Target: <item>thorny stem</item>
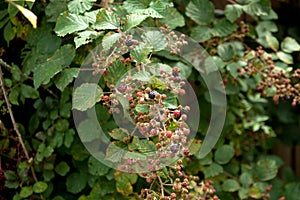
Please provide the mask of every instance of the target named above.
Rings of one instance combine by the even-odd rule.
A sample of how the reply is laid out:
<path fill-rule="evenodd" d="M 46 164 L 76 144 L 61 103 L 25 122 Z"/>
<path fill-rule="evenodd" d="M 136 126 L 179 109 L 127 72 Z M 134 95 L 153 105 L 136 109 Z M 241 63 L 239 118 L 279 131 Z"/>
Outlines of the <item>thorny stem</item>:
<path fill-rule="evenodd" d="M 23 139 L 19 130 L 13 114 L 13 112 L 11 108 L 11 105 L 8 98 L 4 85 L 3 77 L 2 68 L 1 66 L 6 67 L 12 68 L 8 64 L 1 59 L 0 58 L 0 83 L 3 94 L 11 120 L 14 129 L 17 135 L 19 142 L 20 143 L 25 155 L 27 160 L 29 163 L 32 162 L 32 158 L 30 158 L 27 150 L 24 143 Z M 32 166 L 30 166 L 33 178 L 36 181 L 34 182 L 38 182 L 35 172 Z"/>

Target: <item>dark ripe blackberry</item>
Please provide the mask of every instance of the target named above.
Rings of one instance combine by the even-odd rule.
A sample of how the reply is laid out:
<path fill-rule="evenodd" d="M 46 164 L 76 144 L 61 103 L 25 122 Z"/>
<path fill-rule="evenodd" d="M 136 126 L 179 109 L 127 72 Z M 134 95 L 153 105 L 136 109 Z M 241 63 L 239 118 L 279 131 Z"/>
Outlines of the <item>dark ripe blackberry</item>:
<path fill-rule="evenodd" d="M 179 149 L 179 146 L 176 144 L 172 144 L 170 147 L 170 151 L 173 153 L 177 153 Z"/>
<path fill-rule="evenodd" d="M 153 91 L 149 93 L 149 97 L 150 99 L 154 99 L 155 97 L 155 91 L 154 93 Z"/>
<path fill-rule="evenodd" d="M 290 95 L 285 95 L 284 98 L 286 101 L 290 100 Z"/>
<path fill-rule="evenodd" d="M 125 42 L 126 46 L 130 47 L 131 46 L 133 45 L 133 41 L 131 39 L 127 39 Z"/>

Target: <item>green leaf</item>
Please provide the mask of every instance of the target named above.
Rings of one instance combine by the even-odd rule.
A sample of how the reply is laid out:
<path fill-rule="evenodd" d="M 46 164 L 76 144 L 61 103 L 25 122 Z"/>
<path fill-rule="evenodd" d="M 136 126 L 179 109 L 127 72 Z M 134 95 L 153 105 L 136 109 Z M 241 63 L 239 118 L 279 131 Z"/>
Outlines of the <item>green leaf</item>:
<path fill-rule="evenodd" d="M 253 178 L 251 174 L 247 172 L 245 172 L 241 174 L 240 177 L 240 181 L 243 186 L 248 187 L 253 183 Z"/>
<path fill-rule="evenodd" d="M 125 153 L 125 150 L 120 147 L 116 146 L 116 144 L 110 143 L 107 149 L 106 150 L 106 154 L 105 159 L 112 162 L 116 162 L 116 163 L 121 161 Z"/>
<path fill-rule="evenodd" d="M 114 44 L 118 42 L 119 38 L 123 37 L 122 36 L 122 35 L 123 34 L 119 33 L 110 32 L 108 33 L 103 37 L 102 42 L 102 46 L 104 51 L 106 51 L 113 47 Z"/>
<path fill-rule="evenodd" d="M 245 6 L 243 6 L 243 10 L 250 15 L 256 19 L 260 16 L 267 16 L 269 13 L 271 9 L 271 4 L 269 0 L 261 0 L 257 1 L 251 1 L 251 3 Z"/>
<path fill-rule="evenodd" d="M 255 174 L 259 179 L 259 180 L 263 181 L 267 181 L 272 179 L 276 177 L 278 171 L 278 167 L 275 160 L 267 159 L 262 159 L 264 160 L 259 160 L 256 165 L 255 170 Z"/>
<path fill-rule="evenodd" d="M 181 70 L 180 73 L 180 77 L 185 78 L 183 79 L 188 79 L 192 72 L 192 67 L 181 62 L 178 62 L 173 65 L 177 67 Z"/>
<path fill-rule="evenodd" d="M 156 150 L 155 144 L 151 141 L 146 140 L 142 139 L 140 139 L 137 137 L 135 135 L 132 141 L 129 145 L 130 146 L 128 146 L 130 150 L 137 150 L 142 153 L 144 153 L 155 152 Z"/>
<path fill-rule="evenodd" d="M 120 24 L 119 25 L 119 21 L 117 15 L 113 14 L 115 13 L 111 11 L 109 11 L 106 9 L 100 9 L 98 14 L 97 15 L 96 19 L 96 23 L 92 25 L 93 28 L 99 30 L 118 29 Z"/>
<path fill-rule="evenodd" d="M 279 43 L 276 37 L 275 37 L 271 35 L 266 35 L 265 38 L 266 36 L 266 40 L 268 45 L 273 51 L 277 51 L 279 47 Z"/>
<path fill-rule="evenodd" d="M 199 24 L 208 24 L 212 22 L 215 18 L 214 13 L 214 6 L 211 1 L 207 0 L 191 0 L 189 4 L 187 5 L 186 10 L 186 15 Z"/>
<path fill-rule="evenodd" d="M 227 61 L 231 59 L 236 56 L 241 57 L 244 55 L 244 48 L 242 43 L 238 42 L 227 42 L 222 44 L 217 47 L 217 52 L 220 57 L 225 61 Z"/>
<path fill-rule="evenodd" d="M 73 0 L 68 3 L 68 10 L 73 13 L 75 14 L 84 13 L 86 11 L 91 9 L 93 5 L 94 2 L 96 2 L 96 0 Z"/>
<path fill-rule="evenodd" d="M 277 24 L 276 26 L 275 22 L 271 21 L 261 21 L 263 22 L 259 22 L 259 23 L 256 27 L 255 29 L 259 37 L 261 37 L 265 35 L 269 34 L 273 32 L 277 32 L 278 31 Z"/>
<path fill-rule="evenodd" d="M 238 26 L 237 25 L 232 23 L 227 20 L 227 19 L 224 18 L 220 20 L 216 20 L 216 22 L 214 24 L 213 35 L 216 36 L 226 36 L 230 34 L 237 29 Z"/>
<path fill-rule="evenodd" d="M 93 157 L 91 156 L 88 161 L 88 172 L 92 175 L 98 176 L 102 176 L 108 173 L 108 172 L 110 168 L 99 161 Z"/>
<path fill-rule="evenodd" d="M 145 82 L 149 82 L 151 78 L 151 74 L 149 72 L 145 71 L 142 71 L 138 72 L 133 75 L 133 79 L 135 80 L 139 80 Z"/>
<path fill-rule="evenodd" d="M 40 181 L 36 182 L 33 186 L 33 192 L 37 193 L 41 193 L 43 192 L 48 188 L 48 184 L 45 182 Z"/>
<path fill-rule="evenodd" d="M 4 38 L 7 43 L 8 47 L 9 46 L 9 42 L 14 38 L 16 33 L 16 29 L 12 27 L 12 25 L 9 21 L 5 27 L 3 33 Z"/>
<path fill-rule="evenodd" d="M 226 18 L 231 22 L 233 23 L 234 22 L 242 15 L 243 11 L 243 10 L 242 6 L 237 4 L 231 5 L 232 4 L 227 4 L 224 11 L 225 13 Z"/>
<path fill-rule="evenodd" d="M 57 166 L 56 164 L 55 171 L 55 172 L 61 176 L 64 176 L 69 172 L 70 168 L 68 164 L 65 162 L 64 161 L 60 162 Z"/>
<path fill-rule="evenodd" d="M 85 187 L 87 183 L 87 176 L 84 175 L 79 173 L 73 173 L 69 175 L 66 180 L 67 191 L 71 193 L 76 194 L 82 191 Z"/>
<path fill-rule="evenodd" d="M 280 60 L 287 64 L 293 64 L 293 59 L 292 55 L 285 53 L 281 51 L 277 52 L 276 54 Z"/>
<path fill-rule="evenodd" d="M 219 163 L 220 164 L 225 164 L 229 162 L 233 157 L 235 152 L 233 147 L 229 145 L 224 145 L 220 147 L 216 150 L 215 155 L 215 161 Z"/>
<path fill-rule="evenodd" d="M 70 147 L 73 141 L 75 132 L 73 129 L 70 129 L 65 133 L 64 138 L 64 146 L 68 148 Z"/>
<path fill-rule="evenodd" d="M 115 129 L 109 132 L 109 135 L 114 139 L 121 141 L 123 141 L 123 139 L 128 137 L 129 134 L 127 130 L 125 129 L 124 129 L 119 128 Z"/>
<path fill-rule="evenodd" d="M 151 1 L 152 0 L 126 0 L 123 4 L 123 5 L 127 11 L 128 12 L 130 13 L 137 9 L 146 9 Z"/>
<path fill-rule="evenodd" d="M 154 9 L 150 7 L 151 8 L 143 9 L 138 9 L 133 11 L 133 13 L 141 15 L 145 15 L 153 18 L 163 18 L 163 16 L 158 12 Z"/>
<path fill-rule="evenodd" d="M 221 165 L 214 163 L 212 163 L 209 167 L 205 168 L 204 172 L 205 178 L 214 177 L 222 173 L 223 173 L 223 167 Z"/>
<path fill-rule="evenodd" d="M 123 64 L 120 60 L 119 58 L 117 61 L 113 62 L 113 65 L 107 68 L 107 73 L 104 77 L 105 82 L 108 87 L 112 84 L 117 84 L 117 83 L 127 71 L 129 69 L 128 65 Z"/>
<path fill-rule="evenodd" d="M 212 38 L 213 36 L 212 29 L 205 25 L 199 25 L 191 29 L 192 33 L 191 31 L 191 37 L 194 39 L 199 42 L 203 42 L 208 40 Z"/>
<path fill-rule="evenodd" d="M 58 36 L 62 36 L 62 37 L 68 34 L 74 33 L 74 32 L 83 30 L 87 28 L 88 28 L 88 23 L 86 19 L 82 16 L 71 13 L 63 13 L 65 14 L 61 14 L 58 18 L 54 30 Z"/>
<path fill-rule="evenodd" d="M 131 14 L 127 15 L 126 18 L 125 30 L 127 30 L 127 31 L 137 26 L 143 22 L 147 17 L 150 17 L 147 15 Z"/>
<path fill-rule="evenodd" d="M 136 112 L 141 113 L 147 113 L 149 110 L 149 106 L 148 105 L 138 104 L 135 108 Z"/>
<path fill-rule="evenodd" d="M 239 183 L 235 180 L 231 179 L 227 179 L 222 185 L 222 189 L 227 192 L 234 192 L 240 189 L 240 187 Z"/>
<path fill-rule="evenodd" d="M 24 98 L 30 98 L 35 99 L 39 97 L 39 94 L 37 90 L 32 87 L 28 85 L 23 84 L 20 86 L 21 94 Z"/>
<path fill-rule="evenodd" d="M 170 7 L 172 8 L 167 9 L 165 14 L 164 17 L 165 18 L 159 19 L 159 21 L 161 25 L 168 24 L 171 29 L 174 29 L 178 27 L 183 27 L 185 25 L 185 21 L 184 18 L 180 12 L 175 8 L 174 8 Z"/>
<path fill-rule="evenodd" d="M 67 68 L 69 69 L 65 69 L 60 73 L 56 76 L 54 82 L 57 88 L 62 91 L 66 88 L 67 85 L 73 81 L 73 79 L 77 77 L 79 73 L 79 68 Z"/>
<path fill-rule="evenodd" d="M 45 13 L 48 19 L 46 20 L 49 22 L 56 22 L 57 19 L 60 14 L 61 13 L 67 10 L 67 1 L 69 0 L 50 0 L 50 2 L 45 9 Z"/>
<path fill-rule="evenodd" d="M 167 44 L 167 42 L 164 35 L 159 31 L 155 30 L 149 30 L 151 31 L 147 31 L 143 36 L 142 34 L 142 39 L 143 39 L 147 46 L 148 47 L 150 47 L 152 51 L 160 51 L 166 48 Z"/>
<path fill-rule="evenodd" d="M 148 61 L 147 57 L 148 55 L 151 51 L 151 47 L 146 46 L 148 45 L 142 44 L 144 45 L 140 45 L 135 48 L 130 52 L 133 57 L 134 57 L 134 61 L 138 63 L 146 62 Z"/>
<path fill-rule="evenodd" d="M 281 48 L 284 52 L 289 53 L 291 53 L 295 51 L 300 51 L 300 46 L 297 41 L 293 38 L 289 37 L 287 37 L 282 41 L 281 46 Z"/>
<path fill-rule="evenodd" d="M 248 195 L 253 198 L 256 199 L 261 199 L 262 195 L 262 193 L 261 193 L 259 188 L 254 186 L 255 187 L 251 187 L 248 191 Z"/>
<path fill-rule="evenodd" d="M 102 33 L 102 32 L 93 31 L 89 30 L 84 30 L 86 31 L 79 32 L 77 37 L 74 38 L 75 45 L 76 49 L 85 44 L 87 44 L 91 42 L 95 39 L 99 37 Z"/>
<path fill-rule="evenodd" d="M 22 187 L 20 193 L 20 197 L 25 198 L 26 198 L 32 195 L 33 194 L 33 190 L 31 186 L 24 186 L 26 187 Z"/>
<path fill-rule="evenodd" d="M 11 103 L 11 104 L 15 105 L 19 105 L 18 99 L 20 94 L 20 88 L 18 87 L 13 87 L 10 92 L 9 95 L 9 100 Z"/>
<path fill-rule="evenodd" d="M 5 183 L 5 187 L 13 189 L 17 189 L 19 186 L 19 182 L 17 176 L 15 172 L 10 170 L 7 170 L 4 172 L 5 180 L 6 178 Z"/>
<path fill-rule="evenodd" d="M 63 67 L 66 67 L 71 64 L 72 61 L 75 56 L 75 50 L 73 46 L 69 44 L 62 46 L 60 49 L 55 52 L 53 56 L 47 59 L 47 61 L 37 66 L 34 70 L 34 87 L 37 88 L 42 84 L 47 84 L 50 80 L 53 77 L 63 69 Z"/>
<path fill-rule="evenodd" d="M 89 83 L 84 83 L 75 89 L 73 96 L 73 103 L 72 108 L 75 109 L 82 111 L 84 111 L 88 109 L 93 107 L 101 98 L 100 98 L 102 94 L 102 90 L 97 84 Z"/>
<path fill-rule="evenodd" d="M 116 185 L 117 191 L 124 195 L 128 195 L 132 193 L 133 191 L 133 189 L 132 184 L 136 183 L 138 177 L 137 174 L 132 174 L 116 171 L 115 173 Z"/>
<path fill-rule="evenodd" d="M 294 199 L 299 199 L 300 191 L 300 184 L 299 182 L 295 182 L 293 183 L 289 183 L 285 185 L 284 190 L 284 195 L 287 200 L 289 199 L 293 200 Z"/>

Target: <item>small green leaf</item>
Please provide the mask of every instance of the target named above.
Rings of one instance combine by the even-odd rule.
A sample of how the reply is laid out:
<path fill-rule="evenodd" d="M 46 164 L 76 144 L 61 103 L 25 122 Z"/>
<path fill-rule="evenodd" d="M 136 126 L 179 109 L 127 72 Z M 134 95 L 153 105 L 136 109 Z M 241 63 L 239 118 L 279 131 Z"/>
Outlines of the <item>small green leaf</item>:
<path fill-rule="evenodd" d="M 56 22 L 57 19 L 59 15 L 63 12 L 67 10 L 67 0 L 50 0 L 50 1 L 46 8 L 45 9 L 45 13 L 48 19 L 46 20 L 49 22 Z"/>
<path fill-rule="evenodd" d="M 68 3 L 68 10 L 73 13 L 76 14 L 84 13 L 86 11 L 91 9 L 92 7 L 94 2 L 96 2 L 96 0 L 73 0 Z"/>
<path fill-rule="evenodd" d="M 83 30 L 89 27 L 87 20 L 84 17 L 84 16 L 77 15 L 72 13 L 67 13 L 69 14 L 63 13 L 65 14 L 61 14 L 58 18 L 54 30 L 58 36 L 62 36 L 62 37 L 68 34 L 74 33 L 74 32 Z"/>
<path fill-rule="evenodd" d="M 114 139 L 121 141 L 123 141 L 123 139 L 128 137 L 129 134 L 127 130 L 125 129 L 124 129 L 119 128 L 115 129 L 109 132 L 109 135 Z"/>
<path fill-rule="evenodd" d="M 55 171 L 55 172 L 61 176 L 64 176 L 69 172 L 70 168 L 68 164 L 65 162 L 64 161 L 60 162 L 57 166 L 56 164 Z"/>
<path fill-rule="evenodd" d="M 261 199 L 262 195 L 262 193 L 261 193 L 259 188 L 254 186 L 255 187 L 251 187 L 248 191 L 248 195 L 253 198 L 256 199 Z"/>
<path fill-rule="evenodd" d="M 225 13 L 226 18 L 231 22 L 233 23 L 234 22 L 242 15 L 243 11 L 243 10 L 242 6 L 237 4 L 231 5 L 232 4 L 227 4 L 224 11 Z"/>
<path fill-rule="evenodd" d="M 228 179 L 223 183 L 222 188 L 223 190 L 227 192 L 234 192 L 238 190 L 239 190 L 240 186 L 238 182 L 236 180 L 230 179 Z"/>
<path fill-rule="evenodd" d="M 284 52 L 289 53 L 291 53 L 295 51 L 300 51 L 300 46 L 297 41 L 293 38 L 289 37 L 287 37 L 282 41 L 281 46 L 281 48 Z"/>
<path fill-rule="evenodd" d="M 186 10 L 186 15 L 192 19 L 199 24 L 207 24 L 211 22 L 215 19 L 214 12 L 214 6 L 211 1 L 207 0 L 191 0 L 189 4 L 187 5 Z"/>
<path fill-rule="evenodd" d="M 256 165 L 255 170 L 255 175 L 262 181 L 267 181 L 272 179 L 276 177 L 278 171 L 278 167 L 275 160 L 267 159 L 262 159 L 264 160 L 259 160 Z"/>
<path fill-rule="evenodd" d="M 69 175 L 66 180 L 67 191 L 71 193 L 76 194 L 82 191 L 85 187 L 87 183 L 87 176 L 84 175 L 79 173 L 73 173 Z"/>
<path fill-rule="evenodd" d="M 279 47 L 279 43 L 276 37 L 275 37 L 271 35 L 266 35 L 266 40 L 268 44 L 268 45 L 273 51 L 277 51 Z"/>
<path fill-rule="evenodd" d="M 130 150 L 137 150 L 142 153 L 147 153 L 156 151 L 156 149 L 155 144 L 151 141 L 140 139 L 137 137 L 135 135 L 132 141 L 129 145 L 130 146 L 128 146 Z"/>
<path fill-rule="evenodd" d="M 92 107 L 100 100 L 100 96 L 102 95 L 102 90 L 97 84 L 89 83 L 85 83 L 75 89 L 73 96 L 73 109 L 78 109 L 76 110 L 84 111 Z"/>
<path fill-rule="evenodd" d="M 37 193 L 41 193 L 43 192 L 48 188 L 48 184 L 45 182 L 40 181 L 36 182 L 33 186 L 33 192 Z"/>
<path fill-rule="evenodd" d="M 9 188 L 16 189 L 19 187 L 19 182 L 17 176 L 15 172 L 10 170 L 6 170 L 4 173 L 5 179 L 6 177 L 5 183 L 5 187 Z"/>
<path fill-rule="evenodd" d="M 243 172 L 245 173 L 242 173 L 240 177 L 240 181 L 243 186 L 248 187 L 253 183 L 253 178 L 251 174 L 247 172 Z"/>
<path fill-rule="evenodd" d="M 115 178 L 117 182 L 116 185 L 117 191 L 124 195 L 128 195 L 132 193 L 133 191 L 133 189 L 132 184 L 136 183 L 138 177 L 137 174 L 132 174 L 116 171 L 115 174 Z"/>
<path fill-rule="evenodd" d="M 142 104 L 138 104 L 135 108 L 135 111 L 139 113 L 147 113 L 149 110 L 149 106 L 147 105 Z"/>
<path fill-rule="evenodd" d="M 143 22 L 147 17 L 150 17 L 146 15 L 132 14 L 130 14 L 126 16 L 126 19 L 125 30 L 127 30 L 127 31 L 137 26 Z"/>
<path fill-rule="evenodd" d="M 79 68 L 66 68 L 68 69 L 64 69 L 61 73 L 56 76 L 54 82 L 57 88 L 62 91 L 66 88 L 67 85 L 73 81 L 73 79 L 77 77 L 79 73 Z"/>
<path fill-rule="evenodd" d="M 98 15 L 97 13 L 96 21 L 97 22 L 92 25 L 93 28 L 99 30 L 118 29 L 120 24 L 119 23 L 118 17 L 115 15 L 113 11 L 110 11 L 106 9 L 100 9 Z"/>
<path fill-rule="evenodd" d="M 20 197 L 25 198 L 26 198 L 32 195 L 33 194 L 33 190 L 31 186 L 24 186 L 26 187 L 22 187 L 20 193 Z"/>
<path fill-rule="evenodd" d="M 214 177 L 222 173 L 223 173 L 223 167 L 221 165 L 214 163 L 212 163 L 209 167 L 205 168 L 204 172 L 205 178 Z"/>
<path fill-rule="evenodd" d="M 91 156 L 88 161 L 88 172 L 92 175 L 98 176 L 102 176 L 108 173 L 108 172 L 110 168 L 99 161 L 93 157 Z"/>
<path fill-rule="evenodd" d="M 102 32 L 93 31 L 89 30 L 85 30 L 76 34 L 78 34 L 78 36 L 74 38 L 75 45 L 76 49 L 85 44 L 87 44 L 91 42 L 95 39 L 99 37 L 102 33 Z"/>
<path fill-rule="evenodd" d="M 180 12 L 175 8 L 171 7 L 166 10 L 166 15 L 165 13 L 164 18 L 160 19 L 159 20 L 159 21 L 161 25 L 168 24 L 171 29 L 174 29 L 178 27 L 183 27 L 185 25 L 185 21 L 184 18 Z"/>
<path fill-rule="evenodd" d="M 287 64 L 293 64 L 293 57 L 289 54 L 285 53 L 281 51 L 277 52 L 276 54 L 280 60 Z"/>
<path fill-rule="evenodd" d="M 220 147 L 216 150 L 215 155 L 215 161 L 219 163 L 220 164 L 225 164 L 229 162 L 233 157 L 235 152 L 233 147 L 229 145 L 224 145 Z"/>
<path fill-rule="evenodd" d="M 164 35 L 159 31 L 155 30 L 156 31 L 149 30 L 151 31 L 147 31 L 143 36 L 142 34 L 142 38 L 147 45 L 148 48 L 148 46 L 150 47 L 152 51 L 160 51 L 166 48 L 167 44 L 167 42 Z"/>
<path fill-rule="evenodd" d="M 9 21 L 9 24 L 8 22 L 4 29 L 3 36 L 4 34 L 4 38 L 6 41 L 8 46 L 9 46 L 9 42 L 14 38 L 16 33 L 16 29 L 12 27 L 12 25 Z"/>

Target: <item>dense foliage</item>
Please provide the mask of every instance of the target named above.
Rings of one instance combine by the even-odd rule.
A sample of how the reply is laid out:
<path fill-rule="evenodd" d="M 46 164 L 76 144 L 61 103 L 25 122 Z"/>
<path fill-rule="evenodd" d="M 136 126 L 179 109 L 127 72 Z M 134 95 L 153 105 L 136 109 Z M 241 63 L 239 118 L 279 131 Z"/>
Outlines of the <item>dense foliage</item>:
<path fill-rule="evenodd" d="M 278 139 L 277 130 L 281 130 L 280 138 L 290 144 L 299 144 L 299 121 L 300 87 L 300 71 L 295 60 L 300 50 L 300 46 L 294 38 L 285 34 L 278 34 L 279 28 L 276 24 L 278 17 L 269 0 L 228 0 L 224 9 L 217 9 L 210 0 L 128 0 L 124 1 L 110 0 L 68 0 L 16 1 L 8 0 L 0 3 L 1 48 L 0 93 L 1 118 L 0 123 L 0 199 L 81 199 L 226 199 L 278 199 L 297 200 L 300 195 L 300 184 L 290 168 L 284 168 L 283 178 L 278 176 L 279 169 L 284 164 L 279 157 L 271 153 Z M 212 150 L 206 155 L 199 153 L 210 124 L 213 105 L 221 110 L 227 105 L 225 122 L 220 138 Z M 101 163 L 90 153 L 105 145 L 100 133 L 104 134 L 111 142 L 98 158 L 106 161 Z M 119 115 L 136 125 L 132 130 L 115 122 Z M 190 102 L 180 99 L 191 98 L 187 85 L 193 88 L 197 101 Z M 149 161 L 137 156 L 152 151 L 158 151 Z M 217 82 L 213 79 L 205 78 L 219 72 L 223 81 Z M 199 44 L 199 52 L 190 47 L 193 43 Z M 200 116 L 191 115 L 199 105 Z M 74 121 L 73 116 L 85 116 L 79 121 Z M 192 55 L 189 63 L 184 54 Z M 137 129 L 140 133 L 139 138 L 133 134 Z M 291 126 L 296 130 L 281 129 Z M 120 149 L 125 150 L 127 154 L 120 154 Z M 227 102 L 223 100 L 226 91 Z M 93 127 L 99 123 L 102 128 Z M 93 76 L 100 77 L 95 82 Z M 193 140 L 189 137 L 194 131 Z"/>

